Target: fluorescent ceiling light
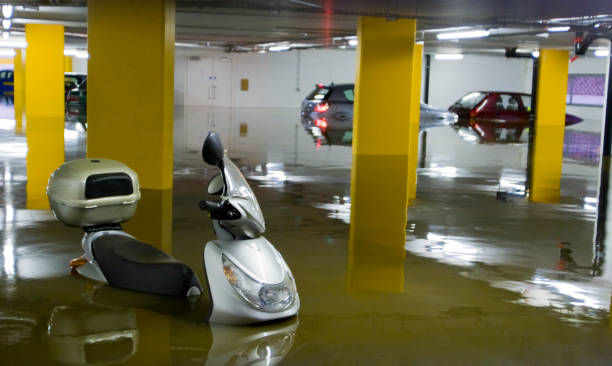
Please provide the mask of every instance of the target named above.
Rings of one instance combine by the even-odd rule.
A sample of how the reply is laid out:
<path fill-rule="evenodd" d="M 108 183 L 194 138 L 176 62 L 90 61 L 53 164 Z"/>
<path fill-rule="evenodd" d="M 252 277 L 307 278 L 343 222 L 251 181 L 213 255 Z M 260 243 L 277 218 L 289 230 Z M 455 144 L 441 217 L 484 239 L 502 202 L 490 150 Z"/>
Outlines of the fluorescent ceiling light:
<path fill-rule="evenodd" d="M 549 33 L 539 33 L 534 36 L 544 38 L 549 38 Z"/>
<path fill-rule="evenodd" d="M 0 56 L 3 56 L 14 57 L 16 53 L 15 52 L 14 50 L 10 49 L 0 49 Z"/>
<path fill-rule="evenodd" d="M 310 2 L 299 0 L 290 0 L 290 2 L 301 5 L 316 8 L 322 8 L 322 6 L 318 4 L 315 4 Z"/>
<path fill-rule="evenodd" d="M 598 57 L 606 57 L 610 55 L 610 51 L 605 49 L 598 49 L 600 50 L 595 50 L 594 55 Z"/>
<path fill-rule="evenodd" d="M 203 48 L 203 46 L 201 44 L 193 43 L 180 42 L 176 42 L 174 43 L 175 47 L 179 47 L 194 48 Z"/>
<path fill-rule="evenodd" d="M 0 41 L 0 47 L 7 48 L 25 48 L 27 47 L 27 43 L 24 41 Z"/>
<path fill-rule="evenodd" d="M 3 19 L 2 21 L 2 25 L 3 29 L 8 30 L 11 26 L 11 20 L 9 19 Z"/>
<path fill-rule="evenodd" d="M 348 42 L 349 45 L 354 47 L 358 45 L 358 40 L 356 39 L 349 39 Z"/>
<path fill-rule="evenodd" d="M 268 48 L 268 50 L 273 52 L 280 51 L 285 51 L 290 49 L 290 47 L 289 46 L 279 45 L 277 46 L 272 46 Z"/>
<path fill-rule="evenodd" d="M 463 59 L 463 54 L 435 54 L 435 59 L 438 60 L 459 60 Z"/>
<path fill-rule="evenodd" d="M 13 14 L 13 6 L 8 4 L 4 4 L 6 5 L 2 5 L 2 14 L 4 18 L 11 18 Z"/>
<path fill-rule="evenodd" d="M 436 37 L 441 40 L 457 39 L 474 38 L 480 38 L 489 36 L 490 31 L 486 30 L 471 30 L 467 31 L 463 31 L 443 33 L 438 33 Z"/>
<path fill-rule="evenodd" d="M 79 58 L 83 58 L 85 59 L 89 58 L 88 52 L 83 50 L 71 49 L 65 49 L 63 53 L 64 53 L 65 56 L 71 56 Z"/>
<path fill-rule="evenodd" d="M 550 32 L 565 32 L 571 29 L 570 28 L 569 26 L 558 26 L 556 27 L 549 27 L 546 29 Z"/>

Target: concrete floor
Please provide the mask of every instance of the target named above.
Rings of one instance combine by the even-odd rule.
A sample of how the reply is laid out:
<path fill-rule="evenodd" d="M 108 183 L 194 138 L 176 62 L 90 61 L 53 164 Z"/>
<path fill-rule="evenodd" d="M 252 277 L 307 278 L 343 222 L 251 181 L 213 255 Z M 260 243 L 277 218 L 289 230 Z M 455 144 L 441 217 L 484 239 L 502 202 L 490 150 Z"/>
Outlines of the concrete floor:
<path fill-rule="evenodd" d="M 612 327 L 610 319 L 612 276 L 610 255 L 602 266 L 593 266 L 598 164 L 590 154 L 566 153 L 561 204 L 537 204 L 513 195 L 505 201 L 496 200 L 497 190 L 519 192 L 523 189 L 527 144 L 477 144 L 448 126 L 428 130 L 426 155 L 419 169 L 417 201 L 408 210 L 407 229 L 396 254 L 399 271 L 382 276 L 401 286 L 389 292 L 385 284 L 370 280 L 366 289 L 354 279 L 368 277 L 368 258 L 358 258 L 349 248 L 351 146 L 326 145 L 326 140 L 312 137 L 300 126 L 296 109 L 206 109 L 178 106 L 175 112 L 175 163 L 172 205 L 162 204 L 171 196 L 145 191 L 135 221 L 143 224 L 126 225 L 126 230 L 164 246 L 165 227 L 171 227 L 171 255 L 190 265 L 203 280 L 201 251 L 205 242 L 214 238 L 210 220 L 196 208 L 214 171 L 202 163 L 199 153 L 204 136 L 211 128 L 219 132 L 230 157 L 241 167 L 255 191 L 267 221 L 266 236 L 285 257 L 296 279 L 302 303 L 299 318 L 259 326 L 225 327 L 205 323 L 206 304 L 189 305 L 186 301 L 128 292 L 70 276 L 68 261 L 81 254 L 79 230 L 62 226 L 48 210 L 26 210 L 26 138 L 14 133 L 10 118 L 0 121 L 0 191 L 2 238 L 0 277 L 0 356 L 3 364 L 172 364 L 176 365 L 313 364 L 609 364 L 612 359 Z M 86 134 L 67 123 L 66 159 L 84 156 Z M 393 200 L 392 193 L 381 192 L 381 200 Z"/>

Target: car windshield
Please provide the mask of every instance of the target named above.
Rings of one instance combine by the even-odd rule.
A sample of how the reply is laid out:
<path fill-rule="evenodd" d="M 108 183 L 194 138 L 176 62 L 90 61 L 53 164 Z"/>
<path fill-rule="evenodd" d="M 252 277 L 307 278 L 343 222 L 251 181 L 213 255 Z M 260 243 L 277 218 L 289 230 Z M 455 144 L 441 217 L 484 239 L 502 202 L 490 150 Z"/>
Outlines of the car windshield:
<path fill-rule="evenodd" d="M 65 83 L 70 84 L 78 85 L 79 81 L 79 79 L 75 77 L 65 77 Z"/>
<path fill-rule="evenodd" d="M 479 92 L 471 92 L 464 96 L 456 102 L 455 101 L 455 105 L 460 107 L 463 108 L 470 109 L 476 106 L 485 97 L 485 93 Z"/>
<path fill-rule="evenodd" d="M 329 88 L 322 86 L 323 87 L 318 87 L 309 94 L 306 98 L 308 100 L 323 100 L 329 92 Z"/>

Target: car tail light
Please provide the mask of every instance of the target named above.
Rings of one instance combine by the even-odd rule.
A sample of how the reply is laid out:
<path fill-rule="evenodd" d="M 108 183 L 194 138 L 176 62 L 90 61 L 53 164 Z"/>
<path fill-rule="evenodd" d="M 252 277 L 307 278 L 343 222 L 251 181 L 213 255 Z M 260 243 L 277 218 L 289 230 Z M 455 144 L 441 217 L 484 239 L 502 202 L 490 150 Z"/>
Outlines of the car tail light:
<path fill-rule="evenodd" d="M 69 101 L 78 101 L 78 97 L 74 96 L 70 96 L 66 99 Z"/>
<path fill-rule="evenodd" d="M 314 111 L 319 113 L 326 112 L 328 109 L 329 111 L 329 104 L 327 103 L 320 103 L 314 107 Z"/>
<path fill-rule="evenodd" d="M 320 128 L 323 129 L 325 129 L 327 127 L 327 123 L 325 118 L 319 118 L 315 120 L 315 125 Z"/>

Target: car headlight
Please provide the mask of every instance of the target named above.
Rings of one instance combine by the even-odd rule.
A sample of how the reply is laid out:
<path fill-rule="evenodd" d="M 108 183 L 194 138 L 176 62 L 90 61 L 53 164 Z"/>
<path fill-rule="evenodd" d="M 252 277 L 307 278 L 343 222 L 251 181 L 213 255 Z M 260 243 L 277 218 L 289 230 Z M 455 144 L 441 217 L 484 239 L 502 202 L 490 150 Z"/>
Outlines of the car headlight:
<path fill-rule="evenodd" d="M 293 304 L 295 297 L 295 284 L 291 274 L 287 270 L 284 280 L 276 284 L 268 284 L 262 283 L 252 278 L 245 273 L 226 256 L 222 254 L 222 263 L 225 276 L 231 286 L 247 303 L 256 308 L 268 312 L 279 312 L 287 309 Z"/>

